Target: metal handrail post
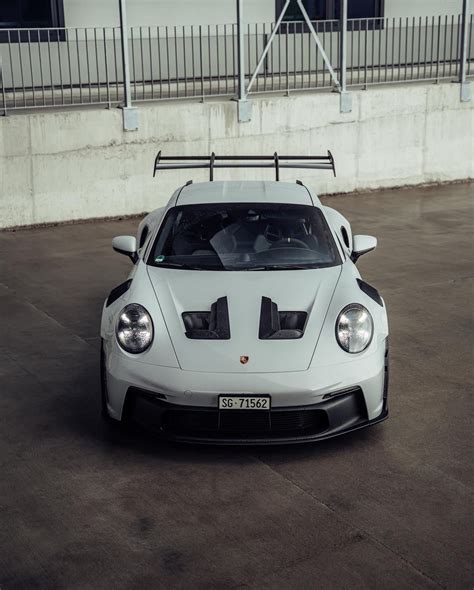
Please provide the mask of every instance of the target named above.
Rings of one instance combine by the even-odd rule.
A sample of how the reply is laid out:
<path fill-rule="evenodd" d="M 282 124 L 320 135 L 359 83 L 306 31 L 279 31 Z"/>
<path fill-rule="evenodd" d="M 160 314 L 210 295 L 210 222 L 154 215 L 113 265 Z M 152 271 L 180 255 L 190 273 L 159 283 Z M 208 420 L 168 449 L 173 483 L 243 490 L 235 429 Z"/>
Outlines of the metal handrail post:
<path fill-rule="evenodd" d="M 340 94 L 340 109 L 341 113 L 347 113 L 352 111 L 352 102 L 351 97 L 346 88 L 347 80 L 347 0 L 341 0 L 340 5 L 340 21 L 339 25 L 340 33 L 340 72 L 339 76 L 340 82 L 340 86 L 339 90 Z"/>
<path fill-rule="evenodd" d="M 237 0 L 237 30 L 238 36 L 237 40 L 238 46 L 238 100 L 246 100 L 245 81 L 245 54 L 244 35 L 242 17 L 243 19 L 243 0 Z"/>
<path fill-rule="evenodd" d="M 245 50 L 244 35 L 243 12 L 243 0 L 236 0 L 237 24 L 237 39 L 238 49 L 237 53 L 238 71 L 238 89 L 237 102 L 238 122 L 247 122 L 251 120 L 251 103 L 247 98 L 248 92 L 245 87 Z"/>
<path fill-rule="evenodd" d="M 7 116 L 7 108 L 6 104 L 5 91 L 3 73 L 3 66 L 2 57 L 0 54 L 0 82 L 2 87 L 3 107 L 3 116 Z"/>
<path fill-rule="evenodd" d="M 129 60 L 128 33 L 126 6 L 126 0 L 119 0 L 120 31 L 121 35 L 122 62 L 123 68 L 124 100 L 124 105 L 122 106 L 123 118 L 123 129 L 126 131 L 133 131 L 138 129 L 138 112 L 137 108 L 132 106 L 130 73 Z"/>
<path fill-rule="evenodd" d="M 460 71 L 459 80 L 461 87 L 460 98 L 462 102 L 467 102 L 471 100 L 470 83 L 466 80 L 467 75 L 468 43 L 469 16 L 470 12 L 470 0 L 463 0 L 462 21 L 461 42 Z"/>
<path fill-rule="evenodd" d="M 340 51 L 340 92 L 346 92 L 346 58 L 347 36 L 347 0 L 341 0 L 340 5 Z"/>

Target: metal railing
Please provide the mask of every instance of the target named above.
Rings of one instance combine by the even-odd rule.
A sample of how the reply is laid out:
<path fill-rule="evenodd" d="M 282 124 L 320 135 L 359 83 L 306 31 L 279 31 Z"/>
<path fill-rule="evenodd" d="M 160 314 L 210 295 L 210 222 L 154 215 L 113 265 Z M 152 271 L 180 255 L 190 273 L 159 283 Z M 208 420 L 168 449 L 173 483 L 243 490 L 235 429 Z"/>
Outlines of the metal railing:
<path fill-rule="evenodd" d="M 164 27 L 131 27 L 129 40 L 132 95 L 133 101 L 139 101 L 193 97 L 230 96 L 236 94 L 237 58 L 236 24 L 223 24 L 221 25 L 199 25 Z"/>
<path fill-rule="evenodd" d="M 116 27 L 96 28 L 15 29 L 0 30 L 1 82 L 1 104 L 4 110 L 56 106 L 121 103 L 123 94 L 123 77 L 120 47 L 120 29 Z"/>
<path fill-rule="evenodd" d="M 348 34 L 348 69 L 347 85 L 366 85 L 427 80 L 438 81 L 442 79 L 458 78 L 459 74 L 461 47 L 461 15 L 447 15 L 435 17 L 387 18 L 367 19 L 349 21 Z M 468 66 L 473 72 L 474 49 L 471 44 L 472 40 L 473 19 L 471 14 L 469 26 L 469 57 Z"/>
<path fill-rule="evenodd" d="M 0 110 L 79 105 L 120 105 L 124 99 L 123 68 L 120 27 L 95 28 L 13 29 L 0 31 Z M 164 100 L 194 97 L 236 96 L 238 84 L 238 52 L 236 23 L 218 25 L 130 27 L 128 37 L 132 101 Z M 429 80 L 455 79 L 460 75 L 462 15 L 435 17 L 352 19 L 347 23 L 347 85 L 365 87 L 376 84 Z M 320 50 L 313 40 L 305 22 L 290 22 L 281 24 L 251 88 L 251 93 L 284 92 L 333 88 L 334 83 L 329 74 Z M 274 27 L 274 23 L 247 24 L 244 30 L 244 78 L 247 85 L 252 76 Z M 335 72 L 340 74 L 340 21 L 313 21 L 314 28 Z M 467 57 L 467 76 L 474 75 L 473 15 L 468 22 Z"/>

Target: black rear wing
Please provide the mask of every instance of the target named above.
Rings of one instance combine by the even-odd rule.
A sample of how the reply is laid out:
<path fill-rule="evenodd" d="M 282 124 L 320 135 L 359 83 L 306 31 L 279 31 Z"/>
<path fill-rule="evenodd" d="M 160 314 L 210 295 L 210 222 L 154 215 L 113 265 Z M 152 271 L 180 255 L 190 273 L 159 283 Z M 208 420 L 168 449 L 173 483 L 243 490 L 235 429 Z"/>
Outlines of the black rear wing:
<path fill-rule="evenodd" d="M 209 180 L 214 181 L 214 169 L 219 168 L 274 168 L 277 182 L 280 180 L 280 169 L 286 168 L 303 169 L 311 169 L 332 170 L 335 177 L 336 175 L 334 158 L 328 149 L 327 156 L 287 156 L 278 155 L 276 151 L 272 156 L 243 155 L 231 156 L 217 156 L 214 152 L 209 156 L 162 156 L 160 150 L 155 158 L 153 176 L 155 176 L 158 170 L 183 169 L 196 169 L 200 168 L 209 169 Z"/>

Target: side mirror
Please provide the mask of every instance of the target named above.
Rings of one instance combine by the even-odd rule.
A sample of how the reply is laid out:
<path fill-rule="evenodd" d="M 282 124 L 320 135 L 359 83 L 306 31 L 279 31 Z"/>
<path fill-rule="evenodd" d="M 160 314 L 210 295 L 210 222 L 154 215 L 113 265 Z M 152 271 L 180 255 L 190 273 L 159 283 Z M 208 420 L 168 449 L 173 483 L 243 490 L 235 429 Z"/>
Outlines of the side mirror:
<path fill-rule="evenodd" d="M 134 264 L 138 259 L 136 238 L 133 236 L 118 236 L 112 239 L 112 246 L 115 251 L 121 254 L 128 256 Z"/>
<path fill-rule="evenodd" d="M 367 235 L 355 235 L 353 238 L 353 250 L 351 256 L 351 260 L 355 263 L 358 259 L 362 255 L 371 251 L 375 249 L 377 245 L 377 238 Z"/>

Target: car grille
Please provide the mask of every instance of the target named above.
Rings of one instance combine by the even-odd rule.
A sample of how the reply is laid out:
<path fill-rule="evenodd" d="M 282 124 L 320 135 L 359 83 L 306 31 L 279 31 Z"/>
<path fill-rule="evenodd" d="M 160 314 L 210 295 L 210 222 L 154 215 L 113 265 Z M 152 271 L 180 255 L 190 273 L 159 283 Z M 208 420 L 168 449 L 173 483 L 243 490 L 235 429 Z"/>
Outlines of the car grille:
<path fill-rule="evenodd" d="M 253 410 L 212 411 L 178 410 L 173 409 L 164 412 L 162 423 L 163 429 L 167 432 L 175 434 L 203 435 L 224 437 L 226 436 L 238 438 L 245 436 L 253 436 L 313 434 L 326 430 L 329 426 L 326 412 L 319 410 L 269 411 Z"/>
<path fill-rule="evenodd" d="M 128 390 L 125 412 L 126 419 L 131 419 L 145 427 L 172 437 L 209 440 L 282 439 L 316 436 L 352 427 L 368 420 L 362 389 L 358 387 L 332 394 L 330 398 L 311 406 L 279 407 L 269 410 L 220 410 L 210 407 L 200 407 L 180 406 L 169 403 L 163 399 L 164 395 L 149 392 L 133 387 Z"/>

